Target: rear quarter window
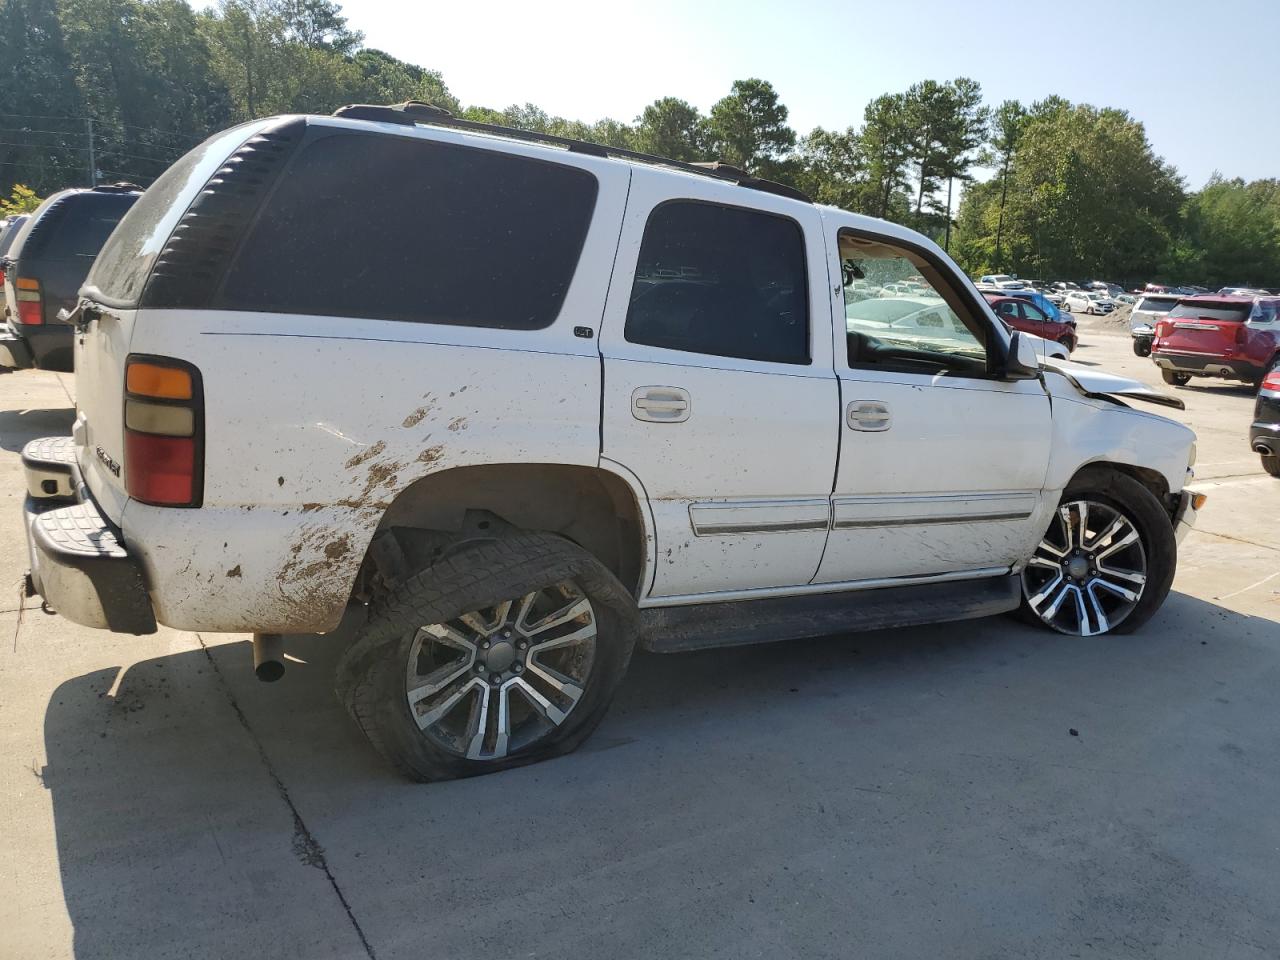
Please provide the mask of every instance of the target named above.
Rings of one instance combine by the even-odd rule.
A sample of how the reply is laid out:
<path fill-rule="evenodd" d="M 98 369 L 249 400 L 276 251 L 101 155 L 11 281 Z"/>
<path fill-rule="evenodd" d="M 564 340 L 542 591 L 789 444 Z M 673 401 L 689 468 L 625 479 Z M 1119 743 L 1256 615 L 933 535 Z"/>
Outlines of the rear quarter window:
<path fill-rule="evenodd" d="M 597 180 L 587 171 L 552 162 L 421 139 L 356 133 L 328 134 L 301 148 L 239 250 L 213 306 L 223 309 L 338 316 L 526 330 L 546 327 L 556 319 L 566 296 L 584 244 L 596 200 Z"/>
<path fill-rule="evenodd" d="M 214 136 L 186 154 L 167 169 L 128 212 L 103 247 L 85 283 L 85 287 L 107 303 L 118 306 L 133 305 L 140 296 L 152 266 L 177 222 L 196 194 L 230 153 L 248 137 L 248 126 L 242 125 Z"/>

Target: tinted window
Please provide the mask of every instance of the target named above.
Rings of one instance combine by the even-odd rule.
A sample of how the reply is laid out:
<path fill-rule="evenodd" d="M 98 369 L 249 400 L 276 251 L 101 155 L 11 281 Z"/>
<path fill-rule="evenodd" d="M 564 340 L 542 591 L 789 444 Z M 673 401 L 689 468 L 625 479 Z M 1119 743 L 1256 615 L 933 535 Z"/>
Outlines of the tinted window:
<path fill-rule="evenodd" d="M 288 169 L 238 254 L 215 305 L 223 308 L 522 329 L 548 327 L 560 312 L 583 246 L 596 198 L 596 178 L 576 168 L 494 152 L 393 136 L 345 134 L 325 137 L 306 146 Z"/>
<path fill-rule="evenodd" d="M 242 128 L 236 128 L 214 137 L 198 146 L 170 166 L 129 211 L 103 248 L 86 280 L 85 286 L 94 289 L 105 299 L 126 303 L 133 303 L 140 295 L 155 258 L 163 248 L 174 226 L 196 192 L 205 183 L 230 152 L 246 138 Z"/>
<path fill-rule="evenodd" d="M 1023 303 L 1021 305 L 1024 317 L 1028 320 L 1042 322 L 1048 322 L 1048 316 L 1035 305 L 1031 303 Z"/>
<path fill-rule="evenodd" d="M 1178 298 L 1170 296 L 1143 296 L 1134 309 L 1137 311 L 1156 312 L 1165 312 L 1171 309 L 1173 305 L 1177 303 Z"/>
<path fill-rule="evenodd" d="M 810 363 L 807 277 L 802 229 L 794 220 L 751 210 L 690 201 L 664 203 L 651 213 L 644 232 L 625 329 L 627 341 L 686 352 L 792 364 Z"/>
<path fill-rule="evenodd" d="M 1221 303 L 1192 301 L 1178 303 L 1167 315 L 1169 320 L 1182 319 L 1201 319 L 1244 322 L 1248 319 L 1252 308 L 1251 303 L 1237 305 Z"/>
<path fill-rule="evenodd" d="M 69 195 L 53 205 L 30 230 L 21 250 L 21 256 L 54 260 L 94 259 L 120 220 L 137 199 L 138 194 L 98 194 L 86 191 Z"/>

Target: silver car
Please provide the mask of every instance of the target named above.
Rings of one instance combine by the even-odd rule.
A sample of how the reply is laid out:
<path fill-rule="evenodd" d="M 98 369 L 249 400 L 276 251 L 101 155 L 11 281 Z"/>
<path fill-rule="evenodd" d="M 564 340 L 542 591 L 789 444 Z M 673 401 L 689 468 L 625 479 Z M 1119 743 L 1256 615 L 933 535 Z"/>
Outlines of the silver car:
<path fill-rule="evenodd" d="M 1181 297 L 1174 294 L 1143 294 L 1134 307 L 1130 316 L 1130 328 L 1134 351 L 1137 356 L 1145 357 L 1150 356 L 1156 323 L 1166 315 Z"/>

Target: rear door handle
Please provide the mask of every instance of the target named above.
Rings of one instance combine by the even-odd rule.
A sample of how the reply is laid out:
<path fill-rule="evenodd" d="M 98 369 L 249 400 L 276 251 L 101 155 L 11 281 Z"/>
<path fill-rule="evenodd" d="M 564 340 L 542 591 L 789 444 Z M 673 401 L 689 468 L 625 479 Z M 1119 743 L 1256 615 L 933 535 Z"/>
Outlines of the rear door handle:
<path fill-rule="evenodd" d="M 892 421 L 891 413 L 888 404 L 880 401 L 857 400 L 849 403 L 847 407 L 847 424 L 852 429 L 865 432 L 881 432 L 889 429 Z"/>
<path fill-rule="evenodd" d="M 634 389 L 631 400 L 633 417 L 641 421 L 677 423 L 687 421 L 691 413 L 691 401 L 689 393 L 682 388 L 667 386 L 645 386 Z"/>

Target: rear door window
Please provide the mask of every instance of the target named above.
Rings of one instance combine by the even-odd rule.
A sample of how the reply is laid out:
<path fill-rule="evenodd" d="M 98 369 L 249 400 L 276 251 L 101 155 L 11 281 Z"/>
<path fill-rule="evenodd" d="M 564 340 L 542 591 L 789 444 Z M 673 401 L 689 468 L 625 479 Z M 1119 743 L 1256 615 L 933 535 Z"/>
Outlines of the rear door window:
<path fill-rule="evenodd" d="M 678 200 L 662 204 L 650 214 L 643 237 L 625 328 L 628 342 L 693 353 L 788 364 L 809 364 L 809 301 L 803 231 L 796 221 L 771 213 L 697 201 Z"/>
<path fill-rule="evenodd" d="M 597 179 L 586 171 L 558 163 L 415 138 L 346 133 L 324 136 L 304 147 L 288 168 L 241 248 L 213 305 L 222 309 L 352 317 L 523 330 L 541 329 L 554 322 L 567 295 L 586 237 L 597 194 Z"/>

